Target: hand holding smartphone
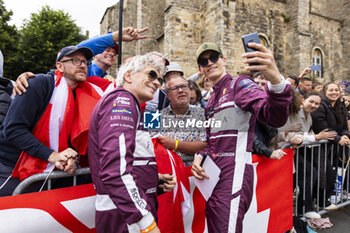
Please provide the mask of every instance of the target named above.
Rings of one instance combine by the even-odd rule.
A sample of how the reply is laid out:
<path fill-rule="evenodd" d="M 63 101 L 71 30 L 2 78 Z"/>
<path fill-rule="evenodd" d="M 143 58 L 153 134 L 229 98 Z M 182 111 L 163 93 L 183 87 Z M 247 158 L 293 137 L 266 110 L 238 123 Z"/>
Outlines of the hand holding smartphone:
<path fill-rule="evenodd" d="M 246 52 L 252 52 L 259 51 L 258 49 L 252 48 L 248 46 L 248 43 L 255 43 L 260 44 L 259 37 L 256 31 L 253 33 L 242 36 L 242 40 L 245 51 Z M 259 65 L 259 63 L 249 63 L 249 66 L 254 66 Z M 251 71 L 254 72 L 258 72 L 256 71 Z"/>

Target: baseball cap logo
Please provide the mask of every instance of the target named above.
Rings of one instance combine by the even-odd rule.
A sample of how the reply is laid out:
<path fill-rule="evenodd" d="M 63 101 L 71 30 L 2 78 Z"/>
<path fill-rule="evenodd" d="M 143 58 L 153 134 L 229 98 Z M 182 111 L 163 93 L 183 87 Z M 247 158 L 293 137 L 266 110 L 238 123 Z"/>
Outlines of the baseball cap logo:
<path fill-rule="evenodd" d="M 208 48 L 208 44 L 203 44 L 202 48 L 204 49 Z"/>

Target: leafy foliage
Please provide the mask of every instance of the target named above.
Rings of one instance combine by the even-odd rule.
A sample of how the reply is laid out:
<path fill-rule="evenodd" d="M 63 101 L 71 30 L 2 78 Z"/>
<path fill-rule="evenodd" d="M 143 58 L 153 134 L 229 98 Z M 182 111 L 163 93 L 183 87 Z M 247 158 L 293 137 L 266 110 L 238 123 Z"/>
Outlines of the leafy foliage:
<path fill-rule="evenodd" d="M 19 48 L 21 52 L 19 59 L 22 71 L 30 71 L 34 73 L 45 73 L 55 67 L 56 56 L 60 49 L 66 46 L 77 44 L 86 38 L 81 34 L 81 30 L 71 18 L 69 14 L 59 10 L 57 11 L 52 9 L 48 6 L 44 6 L 39 13 L 32 13 L 30 20 L 26 20 L 20 32 L 20 39 Z"/>
<path fill-rule="evenodd" d="M 15 26 L 12 26 L 8 25 L 8 21 L 10 20 L 13 13 L 12 11 L 8 11 L 5 9 L 4 2 L 0 0 L 0 49 L 2 52 L 4 56 L 4 77 L 11 77 L 10 72 L 12 70 L 16 69 L 16 64 L 18 53 L 18 45 L 19 35 Z"/>
<path fill-rule="evenodd" d="M 55 62 L 57 54 L 61 48 L 70 45 L 75 45 L 87 38 L 81 33 L 81 29 L 76 24 L 69 14 L 61 10 L 52 10 L 49 6 L 45 6 L 37 13 L 32 13 L 29 20 L 25 20 L 19 32 L 15 26 L 11 26 L 7 23 L 12 15 L 13 11 L 7 11 L 4 6 L 3 0 L 0 0 L 0 48 L 4 56 L 4 76 L 12 79 L 16 79 L 18 75 L 26 71 L 30 71 L 34 73 L 45 73 L 55 67 Z"/>

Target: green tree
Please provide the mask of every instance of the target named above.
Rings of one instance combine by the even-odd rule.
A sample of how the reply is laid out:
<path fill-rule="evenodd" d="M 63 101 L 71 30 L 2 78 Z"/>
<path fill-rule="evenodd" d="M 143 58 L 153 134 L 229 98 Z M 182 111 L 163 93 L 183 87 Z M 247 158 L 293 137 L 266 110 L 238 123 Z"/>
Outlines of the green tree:
<path fill-rule="evenodd" d="M 55 62 L 57 54 L 61 48 L 70 45 L 75 45 L 87 38 L 81 34 L 81 29 L 76 25 L 74 20 L 72 20 L 70 15 L 60 10 L 52 10 L 49 6 L 45 6 L 37 13 L 32 13 L 30 20 L 25 20 L 24 24 L 20 32 L 19 50 L 20 48 L 19 63 L 21 68 L 21 72 L 27 71 L 31 71 L 34 73 L 45 73 L 55 67 Z"/>
<path fill-rule="evenodd" d="M 13 13 L 12 11 L 7 11 L 2 0 L 0 0 L 0 49 L 4 56 L 4 77 L 12 78 L 12 72 L 17 69 L 17 65 L 16 65 L 18 57 L 18 45 L 19 35 L 17 30 L 15 26 L 8 25 L 8 21 L 10 20 Z"/>

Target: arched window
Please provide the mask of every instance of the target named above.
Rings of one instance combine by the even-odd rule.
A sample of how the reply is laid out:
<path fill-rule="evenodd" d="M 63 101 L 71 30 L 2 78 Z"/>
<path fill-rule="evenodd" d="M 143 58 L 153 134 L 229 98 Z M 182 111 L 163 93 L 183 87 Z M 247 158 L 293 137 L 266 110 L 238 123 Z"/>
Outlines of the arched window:
<path fill-rule="evenodd" d="M 260 43 L 266 47 L 267 49 L 269 46 L 269 45 L 268 41 L 264 35 L 259 34 L 259 39 Z"/>
<path fill-rule="evenodd" d="M 314 49 L 312 53 L 312 60 L 313 60 L 312 62 L 314 66 L 320 66 L 321 68 L 320 70 L 314 70 L 313 72 L 313 76 L 317 78 L 322 78 L 322 57 L 322 53 L 320 49 Z"/>

